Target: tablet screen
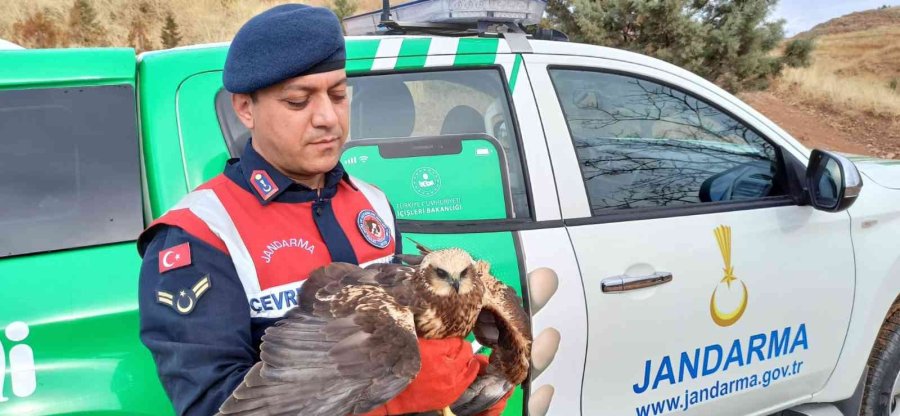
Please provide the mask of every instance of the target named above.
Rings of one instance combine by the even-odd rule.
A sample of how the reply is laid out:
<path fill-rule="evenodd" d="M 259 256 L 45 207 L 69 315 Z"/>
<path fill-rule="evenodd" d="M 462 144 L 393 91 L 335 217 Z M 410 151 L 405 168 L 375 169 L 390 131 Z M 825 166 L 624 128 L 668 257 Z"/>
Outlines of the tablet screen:
<path fill-rule="evenodd" d="M 350 174 L 378 187 L 386 194 L 394 209 L 396 217 L 401 220 L 486 220 L 507 218 L 509 209 L 505 170 L 505 158 L 498 152 L 499 146 L 490 137 L 471 137 L 446 136 L 434 138 L 367 140 L 350 141 L 340 160 Z"/>

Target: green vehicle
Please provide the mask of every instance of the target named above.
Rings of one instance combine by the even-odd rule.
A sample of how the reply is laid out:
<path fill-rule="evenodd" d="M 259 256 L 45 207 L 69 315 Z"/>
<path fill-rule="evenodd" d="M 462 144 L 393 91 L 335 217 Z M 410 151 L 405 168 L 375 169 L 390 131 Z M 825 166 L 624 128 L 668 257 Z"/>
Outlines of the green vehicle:
<path fill-rule="evenodd" d="M 192 189 L 221 172 L 228 158 L 237 157 L 249 135 L 235 117 L 221 79 L 227 44 L 182 48 L 136 55 L 132 49 L 116 48 L 0 51 L 0 170 L 7 179 L 0 186 L 4 200 L 0 212 L 0 289 L 5 294 L 0 313 L 2 356 L 0 368 L 0 415 L 51 414 L 173 414 L 171 406 L 160 384 L 152 357 L 138 339 L 137 280 L 140 262 L 134 243 L 140 231 Z M 460 246 L 492 262 L 494 273 L 521 291 L 523 274 L 513 233 L 500 229 L 474 234 L 458 232 L 460 225 L 513 218 L 513 197 L 518 198 L 520 215 L 529 211 L 521 180 L 521 163 L 510 165 L 504 146 L 496 137 L 468 131 L 463 123 L 440 125 L 454 107 L 493 106 L 494 118 L 505 129 L 512 127 L 506 76 L 494 63 L 500 39 L 470 38 L 459 40 L 458 65 L 443 71 L 424 70 L 431 38 L 403 40 L 403 56 L 390 72 L 375 68 L 379 39 L 349 39 L 347 64 L 353 100 L 352 143 L 343 161 L 350 171 L 389 190 L 396 188 L 403 207 L 395 205 L 404 235 L 431 246 Z M 465 164 L 473 168 L 468 175 L 437 177 L 413 193 L 407 185 L 409 175 L 437 174 Z M 404 98 L 419 111 L 429 105 L 427 117 L 400 119 L 383 101 Z M 523 414 L 524 392 L 518 388 L 505 414 Z M 426 100 L 437 91 L 455 98 L 434 106 Z M 509 165 L 518 170 L 519 184 L 509 187 Z M 484 180 L 479 187 L 469 186 L 475 178 Z M 385 147 L 399 150 L 384 158 Z M 418 173 L 414 172 L 422 162 L 430 167 Z M 396 94 L 398 84 L 407 95 Z M 395 119 L 385 126 L 385 117 Z"/>
<path fill-rule="evenodd" d="M 347 49 L 350 98 L 350 137 L 341 160 L 348 172 L 380 187 L 391 201 L 403 235 L 431 247 L 459 246 L 492 264 L 492 273 L 519 291 L 530 316 L 534 338 L 531 374 L 509 401 L 504 415 L 769 415 L 775 413 L 810 415 L 900 415 L 900 220 L 900 172 L 895 161 L 860 159 L 809 149 L 739 99 L 693 73 L 644 55 L 597 46 L 530 38 L 516 31 L 516 23 L 537 24 L 546 5 L 542 0 L 467 1 L 417 0 L 391 9 L 393 31 L 416 27 L 460 36 L 348 36 Z M 185 47 L 136 55 L 132 49 L 0 50 L 0 415 L 169 415 L 174 412 L 159 383 L 152 357 L 139 341 L 137 235 L 194 188 L 221 172 L 228 158 L 238 157 L 250 135 L 234 114 L 221 78 L 228 44 Z M 345 19 L 348 32 L 361 35 L 378 30 L 378 12 Z"/>

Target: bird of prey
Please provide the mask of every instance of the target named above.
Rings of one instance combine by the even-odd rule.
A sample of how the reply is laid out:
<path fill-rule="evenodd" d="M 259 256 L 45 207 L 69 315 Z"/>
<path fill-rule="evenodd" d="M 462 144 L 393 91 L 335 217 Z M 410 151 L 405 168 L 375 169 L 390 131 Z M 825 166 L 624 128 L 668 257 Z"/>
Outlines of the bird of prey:
<path fill-rule="evenodd" d="M 417 337 L 436 339 L 465 336 L 473 331 L 478 342 L 493 349 L 486 369 L 443 414 L 472 415 L 491 407 L 516 385 L 524 381 L 528 374 L 532 339 L 529 320 L 515 291 L 492 276 L 488 262 L 474 260 L 462 249 L 454 248 L 431 251 L 418 244 L 422 256 L 400 256 L 406 264 L 373 264 L 365 268 L 345 263 L 335 263 L 314 271 L 301 288 L 298 296 L 299 306 L 287 312 L 284 318 L 267 329 L 262 339 L 260 361 L 251 368 L 243 381 L 219 409 L 221 415 L 338 415 L 361 414 L 377 408 L 402 392 L 417 374 L 421 365 Z"/>

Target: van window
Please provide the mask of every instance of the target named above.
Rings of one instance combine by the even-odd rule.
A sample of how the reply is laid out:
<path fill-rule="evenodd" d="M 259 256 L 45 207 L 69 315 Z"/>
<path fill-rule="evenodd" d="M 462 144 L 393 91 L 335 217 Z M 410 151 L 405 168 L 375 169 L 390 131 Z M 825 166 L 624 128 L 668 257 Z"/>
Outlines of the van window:
<path fill-rule="evenodd" d="M 140 173 L 134 94 L 132 86 L 82 87 L 0 91 L 0 257 L 135 240 L 143 227 Z"/>

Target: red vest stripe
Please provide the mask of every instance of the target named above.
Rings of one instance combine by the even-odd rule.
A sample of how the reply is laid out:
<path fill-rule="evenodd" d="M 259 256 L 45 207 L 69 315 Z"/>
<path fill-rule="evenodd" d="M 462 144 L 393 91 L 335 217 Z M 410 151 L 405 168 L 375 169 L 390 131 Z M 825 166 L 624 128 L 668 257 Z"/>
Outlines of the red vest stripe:
<path fill-rule="evenodd" d="M 331 263 L 331 256 L 313 220 L 312 203 L 285 203 L 274 201 L 264 206 L 254 196 L 221 174 L 189 194 L 159 221 L 164 223 L 178 226 L 206 241 L 210 234 L 221 242 L 217 247 L 224 247 L 230 255 L 246 293 L 252 317 L 278 318 L 296 304 L 296 291 L 313 270 Z M 377 188 L 356 179 L 351 179 L 359 191 L 345 181 L 340 181 L 335 197 L 331 199 L 332 210 L 361 264 L 391 260 L 395 250 L 394 218 L 386 198 Z M 363 235 L 358 219 L 363 211 L 375 211 L 385 228 L 376 232 L 390 232 L 389 244 L 379 248 Z M 192 230 L 197 229 L 198 221 L 205 225 L 206 234 L 197 235 Z"/>
<path fill-rule="evenodd" d="M 187 232 L 217 249 L 227 254 L 228 250 L 224 242 L 210 230 L 206 223 L 196 216 L 188 209 L 172 209 L 163 216 L 154 221 L 147 229 L 159 224 L 163 224 L 177 226 L 183 229 Z"/>

